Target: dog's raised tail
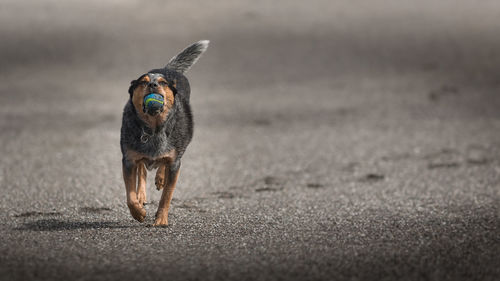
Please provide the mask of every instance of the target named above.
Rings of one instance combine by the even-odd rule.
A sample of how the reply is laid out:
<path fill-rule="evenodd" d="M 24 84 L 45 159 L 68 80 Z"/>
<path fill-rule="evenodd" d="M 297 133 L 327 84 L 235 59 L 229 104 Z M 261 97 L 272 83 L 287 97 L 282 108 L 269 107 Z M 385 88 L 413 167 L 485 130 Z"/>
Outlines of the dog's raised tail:
<path fill-rule="evenodd" d="M 189 46 L 177 55 L 172 58 L 165 67 L 166 68 L 177 71 L 177 72 L 184 73 L 188 71 L 192 65 L 194 65 L 200 57 L 206 50 L 209 44 L 209 40 L 201 40 Z"/>

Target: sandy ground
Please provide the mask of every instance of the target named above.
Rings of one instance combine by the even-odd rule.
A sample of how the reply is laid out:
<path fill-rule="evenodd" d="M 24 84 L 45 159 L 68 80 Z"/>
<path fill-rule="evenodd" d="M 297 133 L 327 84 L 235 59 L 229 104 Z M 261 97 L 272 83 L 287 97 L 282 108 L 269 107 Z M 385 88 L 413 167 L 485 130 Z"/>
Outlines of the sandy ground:
<path fill-rule="evenodd" d="M 500 50 L 500 5 L 494 1 L 359 1 L 188 1 L 81 1 L 1 1 L 0 6 L 0 190 L 0 280 L 10 280 L 368 280 L 500 280 Z M 184 46 L 201 39 L 212 40 L 208 52 L 188 73 L 192 88 L 191 100 L 195 118 L 195 136 L 185 155 L 167 229 L 150 227 L 160 195 L 154 188 L 154 177 L 149 175 L 146 223 L 138 223 L 128 214 L 122 180 L 119 135 L 122 108 L 128 97 L 128 83 L 146 70 L 163 65 Z"/>

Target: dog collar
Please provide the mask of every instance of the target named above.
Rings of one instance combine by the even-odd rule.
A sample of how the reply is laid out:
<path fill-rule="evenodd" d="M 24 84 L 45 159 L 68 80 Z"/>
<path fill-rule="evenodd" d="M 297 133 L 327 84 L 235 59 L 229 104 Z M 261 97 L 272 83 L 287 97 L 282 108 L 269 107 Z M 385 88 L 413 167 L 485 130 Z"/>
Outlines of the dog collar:
<path fill-rule="evenodd" d="M 147 143 L 151 138 L 152 136 L 153 138 L 154 132 L 150 133 L 152 134 L 148 134 L 145 130 L 145 127 L 142 127 L 142 132 L 140 137 L 140 141 L 143 143 Z"/>

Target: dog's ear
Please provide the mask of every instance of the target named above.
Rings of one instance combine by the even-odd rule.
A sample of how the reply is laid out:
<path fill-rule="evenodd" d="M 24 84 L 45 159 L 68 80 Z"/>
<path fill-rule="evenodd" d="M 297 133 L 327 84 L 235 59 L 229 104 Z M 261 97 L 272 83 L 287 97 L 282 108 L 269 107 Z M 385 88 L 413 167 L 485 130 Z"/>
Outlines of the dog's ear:
<path fill-rule="evenodd" d="M 144 76 L 148 75 L 147 73 L 140 76 L 140 77 L 135 80 L 132 80 L 129 87 L 128 92 L 129 93 L 131 98 L 132 98 L 135 88 L 139 86 L 142 82 L 140 82 Z"/>
<path fill-rule="evenodd" d="M 203 40 L 195 43 L 191 45 L 186 48 L 180 53 L 172 58 L 165 67 L 166 68 L 179 72 L 183 74 L 193 65 L 206 50 L 208 46 L 209 42 L 208 40 Z"/>
<path fill-rule="evenodd" d="M 131 99 L 133 95 L 133 92 L 137 86 L 137 81 L 139 80 L 132 80 L 130 83 L 130 88 L 129 86 L 128 92 L 130 96 Z"/>
<path fill-rule="evenodd" d="M 177 80 L 175 79 L 170 83 L 168 85 L 169 88 L 173 93 L 175 97 L 177 94 L 177 86 L 176 88 Z"/>

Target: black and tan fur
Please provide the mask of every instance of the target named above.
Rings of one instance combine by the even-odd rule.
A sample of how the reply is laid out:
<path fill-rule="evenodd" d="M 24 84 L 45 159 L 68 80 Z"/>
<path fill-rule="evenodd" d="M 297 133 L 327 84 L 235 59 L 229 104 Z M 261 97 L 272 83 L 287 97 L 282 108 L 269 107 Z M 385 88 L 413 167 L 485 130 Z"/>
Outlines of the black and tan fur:
<path fill-rule="evenodd" d="M 146 180 L 147 170 L 157 169 L 155 183 L 158 190 L 163 189 L 155 219 L 154 226 L 163 226 L 168 224 L 168 212 L 180 169 L 181 158 L 191 140 L 193 133 L 193 121 L 189 102 L 190 94 L 189 82 L 183 74 L 193 65 L 208 46 L 208 41 L 200 41 L 188 47 L 172 59 L 164 68 L 151 70 L 132 81 L 129 90 L 130 98 L 125 106 L 123 114 L 120 143 L 123 156 L 122 160 L 123 174 L 126 190 L 127 202 L 131 215 L 138 221 L 143 222 L 146 216 L 146 212 L 143 206 L 146 201 Z M 162 94 L 165 102 L 161 111 L 151 114 L 143 110 L 143 102 L 144 96 L 152 92 Z"/>

